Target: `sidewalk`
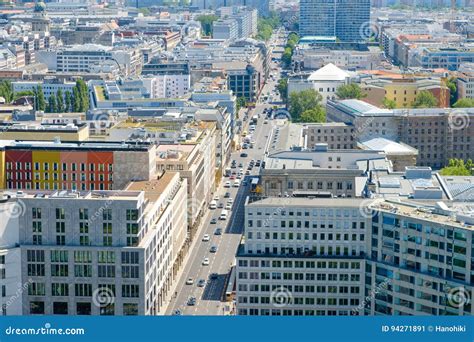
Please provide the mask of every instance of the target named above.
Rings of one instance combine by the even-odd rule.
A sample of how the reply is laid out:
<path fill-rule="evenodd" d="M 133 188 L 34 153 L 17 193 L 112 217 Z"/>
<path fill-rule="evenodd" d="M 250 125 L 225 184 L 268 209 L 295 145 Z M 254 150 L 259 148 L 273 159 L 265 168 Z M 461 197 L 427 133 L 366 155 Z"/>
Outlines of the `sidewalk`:
<path fill-rule="evenodd" d="M 196 243 L 200 242 L 199 237 L 205 224 L 209 221 L 209 216 L 211 212 L 206 206 L 205 210 L 205 214 L 201 217 L 201 221 L 197 230 L 196 230 L 194 238 L 188 250 L 188 252 L 185 256 L 182 263 L 182 267 L 179 269 L 175 279 L 169 291 L 164 304 L 161 310 L 156 315 L 165 315 L 171 303 L 173 303 L 174 295 L 178 286 L 181 282 L 183 275 L 184 271 L 187 267 L 190 256 L 195 247 Z"/>

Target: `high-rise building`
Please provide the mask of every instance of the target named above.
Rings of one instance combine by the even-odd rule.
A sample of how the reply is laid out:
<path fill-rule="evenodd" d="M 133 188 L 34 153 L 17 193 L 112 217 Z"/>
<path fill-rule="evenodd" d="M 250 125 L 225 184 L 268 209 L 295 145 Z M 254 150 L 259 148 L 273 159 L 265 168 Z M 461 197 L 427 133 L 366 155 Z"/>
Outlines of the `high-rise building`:
<path fill-rule="evenodd" d="M 337 37 L 340 41 L 347 42 L 365 40 L 361 33 L 366 31 L 365 25 L 370 26 L 370 0 L 300 0 L 300 27 L 299 25 L 300 36 L 322 36 Z"/>

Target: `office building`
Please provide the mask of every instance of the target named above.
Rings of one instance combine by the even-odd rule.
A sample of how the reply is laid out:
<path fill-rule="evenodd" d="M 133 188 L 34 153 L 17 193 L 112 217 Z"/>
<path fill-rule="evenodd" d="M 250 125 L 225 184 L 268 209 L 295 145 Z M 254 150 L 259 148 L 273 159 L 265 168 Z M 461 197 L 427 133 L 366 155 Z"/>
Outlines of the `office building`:
<path fill-rule="evenodd" d="M 155 315 L 161 310 L 175 276 L 179 253 L 186 238 L 186 183 L 182 181 L 177 173 L 166 173 L 161 179 L 142 182 L 132 182 L 125 191 L 91 191 L 87 192 L 65 191 L 20 192 L 1 202 L 1 207 L 13 206 L 22 211 L 17 215 L 10 215 L 2 225 L 2 250 L 0 260 L 4 260 L 3 267 L 6 277 L 0 280 L 8 293 L 18 289 L 18 284 L 24 284 L 18 300 L 11 308 L 5 296 L 1 298 L 4 314 L 45 315 Z M 12 259 L 14 256 L 18 257 L 17 266 Z M 15 246 L 11 237 L 17 235 Z"/>
<path fill-rule="evenodd" d="M 237 311 L 240 315 L 472 315 L 473 309 L 469 299 L 473 295 L 471 262 L 472 228 L 474 224 L 474 212 L 460 190 L 474 191 L 474 178 L 464 179 L 444 178 L 432 173 L 430 168 L 409 167 L 403 172 L 372 171 L 366 181 L 367 190 L 372 194 L 373 199 L 301 197 L 273 197 L 247 202 L 245 214 L 245 239 L 238 251 L 236 271 L 237 283 Z"/>
<path fill-rule="evenodd" d="M 364 41 L 368 37 L 361 37 L 361 30 L 363 30 L 363 26 L 370 22 L 370 1 L 366 0 L 336 0 L 332 1 L 324 0 L 300 0 L 299 29 L 300 36 L 314 36 L 337 37 L 340 41 L 347 42 L 351 42 Z"/>

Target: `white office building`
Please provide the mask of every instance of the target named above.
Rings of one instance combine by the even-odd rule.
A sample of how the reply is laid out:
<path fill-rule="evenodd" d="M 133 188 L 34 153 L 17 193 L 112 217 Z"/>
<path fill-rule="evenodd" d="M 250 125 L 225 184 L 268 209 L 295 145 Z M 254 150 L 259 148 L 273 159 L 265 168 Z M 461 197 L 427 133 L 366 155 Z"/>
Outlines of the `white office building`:
<path fill-rule="evenodd" d="M 38 314 L 57 315 L 153 315 L 160 312 L 175 276 L 176 260 L 187 236 L 186 183 L 181 180 L 178 173 L 166 173 L 161 179 L 132 183 L 124 191 L 100 191 L 78 192 L 63 191 L 19 192 L 2 204 L 16 206 L 15 210 L 2 213 L 2 243 L 4 248 L 0 254 L 1 268 L 4 276 L 0 281 L 8 296 L 2 297 L 3 313 L 9 315 L 17 314 L 30 315 Z M 22 289 L 17 301 L 12 301 L 8 298 L 17 292 L 19 283 Z"/>

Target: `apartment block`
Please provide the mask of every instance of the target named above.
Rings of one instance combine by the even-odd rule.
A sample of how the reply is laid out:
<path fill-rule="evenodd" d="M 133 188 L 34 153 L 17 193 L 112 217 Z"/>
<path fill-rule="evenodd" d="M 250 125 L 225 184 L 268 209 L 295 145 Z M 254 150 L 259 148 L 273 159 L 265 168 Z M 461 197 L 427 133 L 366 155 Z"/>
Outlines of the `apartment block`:
<path fill-rule="evenodd" d="M 2 224 L 2 258 L 5 277 L 0 280 L 9 291 L 17 290 L 18 284 L 25 284 L 20 296 L 21 308 L 10 307 L 5 297 L 1 298 L 5 314 L 45 315 L 155 315 L 161 309 L 174 279 L 174 266 L 186 238 L 187 220 L 185 207 L 186 199 L 186 183 L 181 181 L 177 173 L 166 173 L 161 179 L 142 182 L 132 182 L 125 191 L 100 191 L 78 192 L 64 191 L 18 192 L 1 204 L 15 206 L 21 211 Z M 17 240 L 14 248 L 7 237 L 15 235 Z M 16 255 L 20 261 L 17 268 L 10 259 Z M 17 282 L 13 286 L 13 277 Z"/>

